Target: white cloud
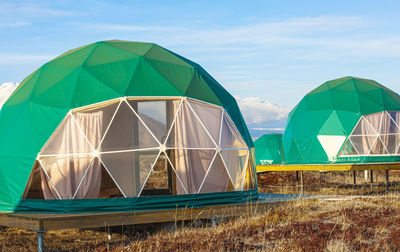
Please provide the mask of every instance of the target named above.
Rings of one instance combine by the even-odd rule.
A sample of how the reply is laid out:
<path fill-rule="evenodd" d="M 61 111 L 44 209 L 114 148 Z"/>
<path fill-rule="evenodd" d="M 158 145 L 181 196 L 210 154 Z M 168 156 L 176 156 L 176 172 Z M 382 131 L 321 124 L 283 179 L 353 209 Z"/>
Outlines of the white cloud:
<path fill-rule="evenodd" d="M 304 35 L 319 34 L 339 31 L 341 32 L 350 31 L 353 29 L 368 25 L 368 22 L 359 17 L 347 16 L 322 16 L 320 17 L 309 17 L 293 18 L 275 22 L 264 22 L 249 24 L 232 28 L 225 28 L 202 30 L 192 32 L 188 34 L 184 34 L 184 37 L 180 37 L 180 41 L 191 40 L 201 42 L 207 41 L 212 44 L 216 45 L 240 43 L 249 43 L 253 45 L 258 44 L 268 44 L 281 45 L 282 43 L 296 45 L 299 43 L 303 44 L 308 42 L 312 42 L 313 36 L 305 40 L 301 39 Z"/>
<path fill-rule="evenodd" d="M 6 82 L 0 85 L 0 109 L 6 101 L 9 97 L 13 92 L 14 92 L 15 88 L 20 84 L 16 82 Z"/>
<path fill-rule="evenodd" d="M 29 54 L 9 53 L 0 53 L 0 64 L 5 64 L 9 65 L 10 64 L 33 63 L 45 62 L 55 57 L 55 55 L 41 55 Z"/>
<path fill-rule="evenodd" d="M 254 124 L 258 125 L 280 120 L 287 118 L 288 114 L 291 109 L 290 107 L 277 104 L 275 104 L 267 100 L 262 100 L 257 97 L 246 97 L 242 98 L 238 95 L 234 96 L 237 101 L 245 120 L 248 125 Z"/>
<path fill-rule="evenodd" d="M 76 26 L 76 28 L 82 29 L 99 30 L 97 31 L 108 32 L 161 32 L 175 32 L 179 31 L 186 30 L 178 27 L 153 26 L 131 25 L 120 24 L 106 23 L 90 23 L 74 22 L 69 24 L 73 25 L 71 26 Z"/>
<path fill-rule="evenodd" d="M 4 3 L 0 3 L 0 14 L 3 18 L 6 17 L 18 17 L 31 18 L 33 17 L 38 18 L 49 17 L 49 16 L 53 17 L 74 16 L 82 13 L 79 12 L 62 10 L 60 9 L 48 8 L 43 6 L 43 5 L 31 3 L 23 2 L 8 2 Z"/>

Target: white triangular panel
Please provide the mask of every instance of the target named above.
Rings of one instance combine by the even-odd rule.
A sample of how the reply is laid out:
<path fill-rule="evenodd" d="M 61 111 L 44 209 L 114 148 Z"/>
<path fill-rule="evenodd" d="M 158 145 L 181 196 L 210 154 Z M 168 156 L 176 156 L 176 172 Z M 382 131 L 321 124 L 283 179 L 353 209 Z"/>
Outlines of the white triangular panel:
<path fill-rule="evenodd" d="M 329 159 L 330 160 L 334 160 L 338 154 L 346 138 L 345 136 L 325 135 L 318 135 L 318 139 L 327 155 Z"/>

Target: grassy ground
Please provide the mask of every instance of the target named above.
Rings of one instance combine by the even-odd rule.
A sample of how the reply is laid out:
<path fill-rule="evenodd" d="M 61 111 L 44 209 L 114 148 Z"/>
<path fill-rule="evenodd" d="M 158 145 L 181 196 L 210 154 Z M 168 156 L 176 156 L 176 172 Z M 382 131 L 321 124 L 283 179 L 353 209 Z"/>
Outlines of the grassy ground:
<path fill-rule="evenodd" d="M 364 171 L 356 171 L 356 185 L 354 185 L 353 171 L 347 172 L 324 172 L 306 171 L 303 173 L 304 183 L 304 189 L 306 194 L 335 195 L 372 195 L 385 193 L 386 189 L 386 180 L 385 171 L 374 171 L 373 178 L 373 184 L 371 188 L 369 172 L 368 170 L 368 178 L 366 181 Z M 258 174 L 259 191 L 263 193 L 300 193 L 300 185 L 296 178 L 296 172 L 267 172 Z M 390 187 L 390 192 L 400 192 L 400 171 L 390 171 L 389 175 Z"/>
<path fill-rule="evenodd" d="M 79 230 L 75 229 L 50 232 L 45 234 L 45 248 L 52 251 L 211 251 L 323 251 L 400 251 L 400 194 L 397 190 L 397 185 L 393 186 L 394 191 L 390 193 L 384 193 L 384 185 L 376 185 L 371 189 L 368 182 L 364 182 L 360 172 L 358 181 L 361 185 L 357 187 L 352 187 L 353 177 L 346 173 L 304 173 L 305 183 L 314 181 L 313 187 L 306 188 L 306 193 L 347 194 L 360 194 L 369 196 L 323 200 L 298 200 L 268 211 L 258 212 L 253 216 L 244 216 L 223 222 L 216 226 L 212 226 L 210 222 L 173 223 L 169 224 L 128 227 L 117 227 L 112 229 L 111 241 L 108 240 L 108 233 L 104 229 L 90 230 Z M 36 235 L 32 233 L 10 228 L 0 228 L 0 251 L 36 251 Z M 279 192 L 295 192 L 296 178 L 295 173 L 279 174 L 259 174 L 260 190 Z M 400 174 L 391 173 L 392 181 L 400 181 Z M 379 175 L 384 179 L 384 173 Z"/>

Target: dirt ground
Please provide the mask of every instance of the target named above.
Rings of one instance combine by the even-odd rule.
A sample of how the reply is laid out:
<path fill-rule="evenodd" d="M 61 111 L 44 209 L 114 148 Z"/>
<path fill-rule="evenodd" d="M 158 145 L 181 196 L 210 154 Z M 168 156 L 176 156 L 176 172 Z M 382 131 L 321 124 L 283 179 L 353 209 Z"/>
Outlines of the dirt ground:
<path fill-rule="evenodd" d="M 342 172 L 330 173 L 304 172 L 305 194 L 320 194 L 365 195 L 361 197 L 340 197 L 329 199 L 297 200 L 268 211 L 258 212 L 253 216 L 247 216 L 226 220 L 215 226 L 206 221 L 197 221 L 182 223 L 170 223 L 154 225 L 141 225 L 111 228 L 111 238 L 106 228 L 85 230 L 73 229 L 49 232 L 44 235 L 45 248 L 49 251 L 238 251 L 400 251 L 400 194 L 397 183 L 400 179 L 400 173 L 390 172 L 392 184 L 390 193 L 385 193 L 385 172 L 379 174 L 372 188 L 362 172 L 357 173 L 357 186 L 353 185 L 352 173 Z M 37 251 L 36 234 L 17 229 L 0 227 L 0 251 Z M 298 192 L 295 172 L 281 173 L 266 173 L 258 175 L 261 192 Z"/>

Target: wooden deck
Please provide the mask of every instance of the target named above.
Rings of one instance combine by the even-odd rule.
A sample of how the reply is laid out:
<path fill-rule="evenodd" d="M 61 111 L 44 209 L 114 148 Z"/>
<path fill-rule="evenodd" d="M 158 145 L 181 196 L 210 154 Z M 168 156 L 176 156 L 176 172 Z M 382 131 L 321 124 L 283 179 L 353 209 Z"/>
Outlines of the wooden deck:
<path fill-rule="evenodd" d="M 51 230 L 74 228 L 88 228 L 114 226 L 163 222 L 202 219 L 208 219 L 216 217 L 231 217 L 248 215 L 252 215 L 259 211 L 264 211 L 270 208 L 273 208 L 287 201 L 295 198 L 295 196 L 291 197 L 284 196 L 276 197 L 277 196 L 270 197 L 261 195 L 261 199 L 256 202 L 244 204 L 222 205 L 200 208 L 173 209 L 171 210 L 145 211 L 123 212 L 97 213 L 67 214 L 36 214 L 14 213 L 8 213 L 0 214 L 0 226 L 14 227 L 39 232 L 45 232 Z"/>

